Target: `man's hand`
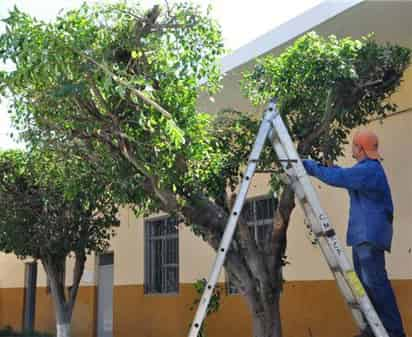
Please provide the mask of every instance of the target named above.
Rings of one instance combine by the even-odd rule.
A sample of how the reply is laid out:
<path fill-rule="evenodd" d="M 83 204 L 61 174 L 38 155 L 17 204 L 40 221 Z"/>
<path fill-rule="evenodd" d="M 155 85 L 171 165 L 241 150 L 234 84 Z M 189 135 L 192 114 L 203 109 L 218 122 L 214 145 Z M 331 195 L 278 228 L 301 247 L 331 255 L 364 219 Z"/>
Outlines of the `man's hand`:
<path fill-rule="evenodd" d="M 313 176 L 314 174 L 314 169 L 318 164 L 318 163 L 312 160 L 304 159 L 306 160 L 302 160 L 303 165 L 308 174 Z"/>

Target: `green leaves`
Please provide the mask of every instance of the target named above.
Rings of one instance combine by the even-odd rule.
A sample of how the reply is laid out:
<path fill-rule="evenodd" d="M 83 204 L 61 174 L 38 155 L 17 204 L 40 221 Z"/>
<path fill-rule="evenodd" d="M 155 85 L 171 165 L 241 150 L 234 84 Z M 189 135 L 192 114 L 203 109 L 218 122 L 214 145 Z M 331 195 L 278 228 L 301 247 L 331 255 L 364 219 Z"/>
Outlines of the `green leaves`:
<path fill-rule="evenodd" d="M 0 207 L 2 211 L 0 215 L 0 250 L 6 252 L 15 254 L 20 257 L 30 256 L 41 259 L 57 257 L 65 257 L 72 252 L 88 253 L 92 251 L 99 252 L 107 248 L 111 227 L 119 223 L 116 217 L 117 210 L 111 194 L 107 187 L 107 181 L 105 176 L 96 174 L 85 162 L 70 158 L 63 164 L 55 154 L 34 152 L 30 154 L 19 151 L 0 152 Z"/>
<path fill-rule="evenodd" d="M 410 50 L 399 46 L 380 45 L 375 42 L 372 35 L 356 40 L 349 38 L 339 39 L 334 36 L 324 38 L 312 32 L 300 38 L 277 57 L 269 56 L 259 60 L 252 71 L 245 74 L 242 83 L 243 93 L 249 97 L 254 104 L 263 104 L 273 97 L 278 97 L 281 112 L 293 137 L 302 145 L 300 149 L 318 159 L 335 159 L 342 153 L 346 138 L 351 129 L 366 123 L 375 116 L 383 116 L 395 108 L 387 100 L 399 85 L 403 73 L 410 61 Z"/>
<path fill-rule="evenodd" d="M 176 125 L 173 121 L 167 119 L 166 124 L 166 135 L 170 137 L 170 142 L 172 142 L 176 148 L 178 148 L 183 145 L 184 145 L 185 141 L 184 134 L 182 130 L 178 129 Z"/>
<path fill-rule="evenodd" d="M 3 73 L 2 80 L 14 100 L 12 104 L 13 117 L 24 138 L 33 146 L 52 150 L 64 156 L 68 153 L 92 161 L 94 166 L 106 168 L 112 177 L 111 186 L 118 200 L 155 208 L 156 196 L 145 193 L 142 188 L 142 182 L 149 178 L 157 182 L 159 188 L 179 193 L 193 185 L 202 190 L 207 188 L 207 177 L 218 174 L 220 153 L 213 149 L 214 137 L 210 129 L 211 121 L 196 112 L 196 102 L 199 92 L 206 90 L 215 91 L 219 86 L 220 74 L 217 60 L 224 51 L 219 26 L 198 7 L 188 3 L 176 4 L 168 11 L 157 6 L 146 10 L 136 5 L 130 6 L 123 3 L 91 6 L 86 4 L 77 9 L 64 13 L 51 23 L 41 22 L 17 10 L 11 12 L 7 22 L 7 32 L 0 37 L 1 58 L 15 63 L 17 70 Z"/>
<path fill-rule="evenodd" d="M 220 307 L 221 291 L 220 287 L 216 286 L 213 291 L 207 310 L 206 315 L 208 316 L 218 311 Z M 203 278 L 196 281 L 193 285 L 195 289 L 198 296 L 202 296 L 203 293 L 207 284 L 207 280 Z M 206 325 L 205 321 L 200 328 L 199 331 L 199 336 L 202 337 L 206 337 L 205 328 L 205 323 Z M 200 301 L 200 297 L 193 302 L 193 306 L 191 308 L 192 311 L 199 303 Z"/>

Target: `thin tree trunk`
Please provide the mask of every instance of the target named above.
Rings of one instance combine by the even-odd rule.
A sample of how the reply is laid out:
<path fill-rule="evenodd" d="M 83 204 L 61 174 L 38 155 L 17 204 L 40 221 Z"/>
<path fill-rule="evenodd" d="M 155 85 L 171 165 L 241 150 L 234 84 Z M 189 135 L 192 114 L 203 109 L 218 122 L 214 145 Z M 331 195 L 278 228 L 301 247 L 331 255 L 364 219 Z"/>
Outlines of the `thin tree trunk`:
<path fill-rule="evenodd" d="M 86 256 L 84 252 L 76 252 L 76 259 L 73 274 L 73 284 L 68 294 L 68 298 L 66 298 L 64 281 L 62 275 L 63 275 L 62 270 L 65 263 L 65 258 L 56 261 L 49 257 L 41 260 L 50 282 L 51 293 L 55 310 L 56 324 L 56 337 L 71 337 L 71 320 L 75 302 L 77 295 L 81 278 L 83 273 L 86 260 Z"/>
<path fill-rule="evenodd" d="M 70 320 L 66 317 L 66 314 L 62 313 L 60 318 L 57 318 L 56 321 L 56 337 L 70 337 L 71 335 L 71 324 Z"/>
<path fill-rule="evenodd" d="M 56 337 L 70 337 L 70 315 L 68 306 L 66 304 L 66 300 L 64 290 L 64 281 L 59 273 L 59 270 L 63 270 L 63 266 L 65 262 L 65 259 L 62 259 L 62 261 L 58 261 L 57 263 L 50 258 L 45 258 L 42 262 L 50 282 L 51 293 L 53 301 L 55 311 L 56 327 Z"/>
<path fill-rule="evenodd" d="M 85 252 L 76 252 L 75 255 L 76 260 L 75 261 L 75 265 L 73 271 L 73 283 L 71 289 L 70 287 L 68 302 L 67 304 L 68 308 L 69 315 L 69 319 L 71 322 L 71 319 L 79 288 L 81 279 L 84 272 L 85 265 L 86 261 L 86 256 Z"/>

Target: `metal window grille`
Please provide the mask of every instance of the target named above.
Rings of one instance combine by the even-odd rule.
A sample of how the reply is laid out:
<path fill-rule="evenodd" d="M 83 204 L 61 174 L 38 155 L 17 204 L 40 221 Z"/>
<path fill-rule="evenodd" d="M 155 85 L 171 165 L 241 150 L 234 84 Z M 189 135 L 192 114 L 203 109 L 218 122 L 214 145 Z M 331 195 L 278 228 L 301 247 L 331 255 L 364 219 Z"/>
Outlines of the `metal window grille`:
<path fill-rule="evenodd" d="M 168 293 L 177 293 L 179 290 L 179 274 L 178 223 L 176 219 L 172 217 L 165 217 L 163 218 L 153 219 L 145 221 L 145 294 L 157 293 L 161 294 Z"/>
<path fill-rule="evenodd" d="M 274 197 L 260 197 L 256 198 L 247 200 L 244 206 L 242 211 L 242 215 L 248 224 L 250 232 L 255 239 L 258 246 L 262 243 L 271 226 L 273 226 L 274 212 L 278 203 Z M 228 294 L 237 294 L 239 291 L 230 279 L 229 275 L 227 275 L 227 290 Z"/>

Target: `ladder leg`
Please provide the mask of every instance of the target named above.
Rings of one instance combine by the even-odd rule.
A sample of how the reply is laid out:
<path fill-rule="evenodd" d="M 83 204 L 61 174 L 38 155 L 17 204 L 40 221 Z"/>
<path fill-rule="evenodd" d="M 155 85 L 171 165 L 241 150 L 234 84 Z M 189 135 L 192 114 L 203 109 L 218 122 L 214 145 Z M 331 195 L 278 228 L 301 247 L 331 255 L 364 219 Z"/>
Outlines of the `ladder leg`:
<path fill-rule="evenodd" d="M 189 333 L 189 337 L 197 337 L 199 331 L 207 313 L 207 309 L 221 270 L 224 264 L 227 252 L 229 250 L 239 217 L 245 201 L 250 184 L 263 148 L 268 137 L 268 135 L 272 127 L 271 122 L 273 118 L 274 111 L 268 110 L 260 126 L 256 140 L 249 158 L 248 165 L 235 202 L 230 214 L 217 254 L 212 270 L 198 306 L 196 314 Z"/>
<path fill-rule="evenodd" d="M 367 324 L 358 304 L 350 288 L 341 272 L 338 261 L 335 260 L 334 255 L 324 238 L 318 238 L 318 244 L 322 252 L 325 257 L 328 264 L 337 283 L 339 289 L 346 302 L 349 306 L 353 317 L 358 326 L 361 331 L 366 330 Z"/>
<path fill-rule="evenodd" d="M 355 297 L 354 297 L 350 288 L 346 282 L 343 275 L 339 272 L 333 273 L 339 289 L 342 295 L 346 300 L 349 306 L 354 320 L 361 331 L 365 331 L 368 325 L 362 312 L 360 309 L 359 304 L 358 305 Z"/>

